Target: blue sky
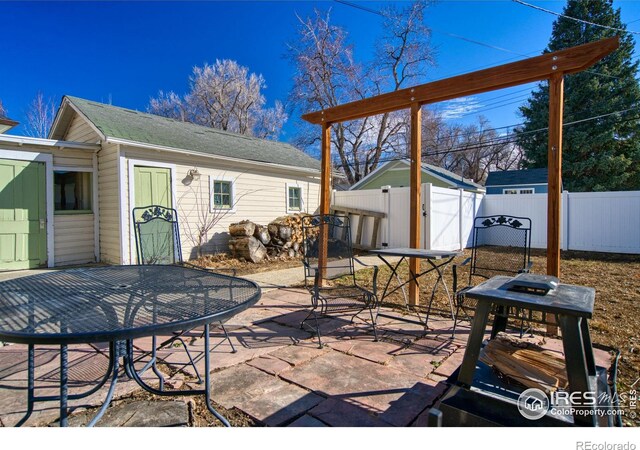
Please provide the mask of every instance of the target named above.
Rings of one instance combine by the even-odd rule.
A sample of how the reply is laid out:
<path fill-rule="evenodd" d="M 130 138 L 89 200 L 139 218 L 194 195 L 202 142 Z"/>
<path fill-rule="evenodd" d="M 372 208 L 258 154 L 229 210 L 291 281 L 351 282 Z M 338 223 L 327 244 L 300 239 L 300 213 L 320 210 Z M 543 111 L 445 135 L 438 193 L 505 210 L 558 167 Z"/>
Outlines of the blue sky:
<path fill-rule="evenodd" d="M 144 111 L 150 98 L 160 90 L 186 92 L 192 67 L 224 58 L 233 59 L 265 77 L 268 87 L 265 92 L 269 105 L 278 99 L 285 100 L 290 89 L 292 68 L 285 58 L 286 44 L 296 38 L 297 15 L 305 17 L 311 14 L 314 8 L 331 9 L 333 21 L 347 30 L 356 50 L 356 58 L 366 59 L 371 56 L 372 44 L 380 31 L 380 16 L 332 1 L 217 1 L 211 2 L 0 2 L 3 35 L 0 41 L 0 96 L 11 117 L 23 123 L 27 105 L 39 90 L 59 101 L 64 93 Z M 440 1 L 429 7 L 425 21 L 433 29 L 432 42 L 437 52 L 437 66 L 429 71 L 425 82 L 519 59 L 522 54 L 533 56 L 540 53 L 548 41 L 554 16 L 506 0 L 502 1 Z M 518 123 L 517 107 L 527 96 L 526 85 L 437 106 L 454 120 L 468 123 L 483 113 L 496 128 Z M 622 18 L 625 23 L 640 19 L 640 2 L 618 1 L 613 4 L 622 9 Z M 561 13 L 565 1 L 530 2 Z M 282 140 L 289 140 L 295 131 L 296 117 L 292 117 L 285 127 Z M 379 9 L 384 2 L 357 2 L 368 8 Z M 639 21 L 629 25 L 629 30 L 640 30 Z M 23 134 L 22 126 L 13 130 L 13 134 Z M 490 46 L 473 43 L 465 39 L 481 42 Z"/>

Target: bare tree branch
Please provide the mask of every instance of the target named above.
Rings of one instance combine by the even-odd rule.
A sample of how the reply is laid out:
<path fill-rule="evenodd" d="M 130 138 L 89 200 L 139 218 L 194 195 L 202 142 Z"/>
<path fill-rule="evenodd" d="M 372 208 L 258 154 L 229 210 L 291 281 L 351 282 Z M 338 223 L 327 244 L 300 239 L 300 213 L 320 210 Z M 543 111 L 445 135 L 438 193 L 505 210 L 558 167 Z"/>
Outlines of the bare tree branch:
<path fill-rule="evenodd" d="M 26 113 L 26 134 L 32 137 L 43 138 L 47 137 L 55 116 L 55 106 L 52 98 L 45 98 L 42 92 L 38 92 L 29 107 Z"/>

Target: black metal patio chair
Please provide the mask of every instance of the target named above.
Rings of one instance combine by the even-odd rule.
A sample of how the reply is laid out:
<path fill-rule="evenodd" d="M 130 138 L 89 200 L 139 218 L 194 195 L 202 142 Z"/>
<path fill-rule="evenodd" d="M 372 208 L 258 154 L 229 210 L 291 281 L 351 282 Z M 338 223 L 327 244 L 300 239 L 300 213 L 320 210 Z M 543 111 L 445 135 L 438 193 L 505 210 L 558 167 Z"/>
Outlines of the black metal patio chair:
<path fill-rule="evenodd" d="M 365 264 L 353 256 L 349 218 L 335 215 L 315 215 L 302 218 L 303 240 L 303 261 L 305 273 L 305 284 L 311 295 L 311 310 L 301 323 L 300 327 L 308 326 L 318 335 L 319 348 L 323 348 L 318 317 L 327 315 L 332 312 L 339 313 L 352 313 L 351 324 L 362 311 L 369 310 L 375 341 L 378 340 L 376 322 L 378 299 L 376 290 L 378 267 Z M 368 267 L 373 267 L 372 290 L 358 284 L 355 274 L 355 263 Z M 322 240 L 326 240 L 326 254 L 324 258 L 320 258 L 323 249 Z M 316 327 L 306 323 L 312 317 Z"/>
<path fill-rule="evenodd" d="M 453 288 L 456 300 L 456 313 L 454 319 L 453 334 L 459 321 L 459 317 L 461 310 L 469 320 L 469 311 L 474 307 L 465 303 L 465 293 L 476 284 L 497 275 L 514 275 L 530 272 L 532 266 L 531 257 L 531 218 L 500 215 L 476 217 L 474 221 L 472 255 L 460 264 L 453 266 Z M 461 268 L 468 269 L 468 282 L 462 287 L 458 288 L 458 273 Z M 523 334 L 524 322 L 527 318 L 523 311 L 519 310 L 514 313 L 521 323 L 520 334 Z M 499 311 L 496 321 L 506 321 L 506 317 L 509 311 Z"/>
<path fill-rule="evenodd" d="M 132 212 L 137 258 L 138 264 L 143 265 L 155 264 L 193 266 L 183 260 L 181 246 L 177 210 L 158 205 L 149 205 L 149 206 L 133 208 Z M 154 335 L 152 339 L 152 358 L 143 371 L 152 366 L 154 371 L 160 378 L 155 365 L 155 359 L 157 350 L 170 347 L 177 342 L 181 343 L 194 370 L 199 381 L 202 379 L 185 342 L 183 336 L 192 330 L 186 330 L 173 335 L 158 345 Z M 237 352 L 222 322 L 219 325 L 231 347 L 233 353 Z M 209 270 L 201 267 L 197 269 Z"/>

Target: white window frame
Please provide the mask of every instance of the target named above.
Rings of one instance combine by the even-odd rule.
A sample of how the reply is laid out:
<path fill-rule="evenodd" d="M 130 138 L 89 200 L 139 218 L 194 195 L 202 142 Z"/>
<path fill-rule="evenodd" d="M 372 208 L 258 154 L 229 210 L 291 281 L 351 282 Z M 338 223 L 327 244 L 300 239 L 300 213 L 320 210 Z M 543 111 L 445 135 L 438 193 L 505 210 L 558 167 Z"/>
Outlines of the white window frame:
<path fill-rule="evenodd" d="M 503 188 L 502 194 L 508 194 L 506 195 L 522 194 L 524 195 L 535 194 L 535 188 L 531 187 L 529 188 Z M 506 191 L 516 191 L 512 193 Z M 524 191 L 532 191 L 530 192 L 522 192 Z"/>
<path fill-rule="evenodd" d="M 219 212 L 223 211 L 232 214 L 236 212 L 235 189 L 235 179 L 227 177 L 215 176 L 209 176 L 209 206 L 210 212 Z M 215 207 L 214 202 L 214 184 L 216 181 L 221 182 L 226 182 L 230 183 L 230 196 L 231 208 L 221 208 Z"/>
<path fill-rule="evenodd" d="M 296 183 L 286 183 L 285 198 L 285 204 L 287 213 L 290 214 L 301 213 L 306 211 L 306 207 L 304 199 L 304 188 L 300 185 Z M 300 209 L 289 209 L 289 188 L 296 188 L 300 190 Z"/>

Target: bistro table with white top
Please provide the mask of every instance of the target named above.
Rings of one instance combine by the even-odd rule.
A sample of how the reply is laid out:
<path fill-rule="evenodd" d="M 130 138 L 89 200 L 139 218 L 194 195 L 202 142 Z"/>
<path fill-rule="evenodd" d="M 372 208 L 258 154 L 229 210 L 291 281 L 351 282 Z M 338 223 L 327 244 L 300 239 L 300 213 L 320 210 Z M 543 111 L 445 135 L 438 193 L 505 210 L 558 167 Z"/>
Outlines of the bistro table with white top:
<path fill-rule="evenodd" d="M 125 373 L 147 391 L 159 395 L 175 396 L 184 395 L 204 395 L 208 410 L 225 425 L 230 423 L 211 406 L 209 325 L 226 320 L 253 305 L 260 299 L 261 289 L 252 281 L 192 267 L 173 265 L 146 265 L 142 266 L 111 266 L 60 270 L 12 279 L 0 282 L 0 341 L 28 344 L 28 360 L 27 412 L 17 425 L 24 424 L 33 411 L 34 402 L 59 401 L 60 426 L 68 425 L 68 401 L 84 398 L 96 392 L 111 379 L 111 383 L 104 404 L 88 426 L 93 426 L 105 412 L 113 396 L 122 359 Z M 172 334 L 198 327 L 204 327 L 204 348 L 205 384 L 203 389 L 185 390 L 164 390 L 160 372 L 155 369 L 155 361 L 151 361 L 159 381 L 159 388 L 152 387 L 141 379 L 141 371 L 134 367 L 133 339 L 141 337 Z M 109 343 L 109 369 L 97 385 L 85 392 L 77 394 L 68 394 L 68 345 L 81 343 Z M 60 393 L 54 396 L 35 396 L 35 345 L 48 345 L 60 347 Z"/>

